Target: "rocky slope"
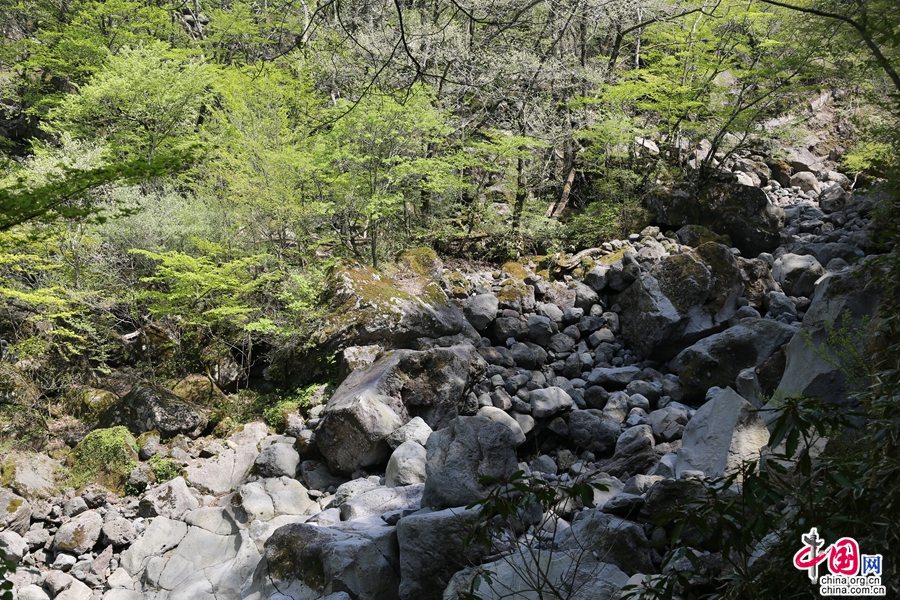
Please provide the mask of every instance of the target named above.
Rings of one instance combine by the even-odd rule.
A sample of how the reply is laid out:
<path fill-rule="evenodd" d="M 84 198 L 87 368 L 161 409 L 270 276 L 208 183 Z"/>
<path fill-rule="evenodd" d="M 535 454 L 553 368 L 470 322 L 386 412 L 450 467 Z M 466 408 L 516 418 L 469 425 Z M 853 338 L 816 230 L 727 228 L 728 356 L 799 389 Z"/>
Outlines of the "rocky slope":
<path fill-rule="evenodd" d="M 142 385 L 104 410 L 100 422 L 140 434 L 136 466 L 119 485 L 145 491 L 122 498 L 97 487 L 60 491 L 55 480 L 57 463 L 44 455 L 14 455 L 4 463 L 0 508 L 0 544 L 18 565 L 12 578 L 18 600 L 64 599 L 151 600 L 237 599 L 422 600 L 444 598 L 467 589 L 479 569 L 494 572 L 494 584 L 480 589 L 484 599 L 535 588 L 522 574 L 540 566 L 551 580 L 569 580 L 579 599 L 617 598 L 623 585 L 659 571 L 661 556 L 648 546 L 649 516 L 669 504 L 672 480 L 723 475 L 764 450 L 770 433 L 756 408 L 775 391 L 845 398 L 843 375 L 803 341 L 824 342 L 828 323 L 850 316 L 857 325 L 877 308 L 878 294 L 865 286 L 855 266 L 865 255 L 872 199 L 846 192 L 842 176 L 797 158 L 784 186 L 744 165 L 739 181 L 716 184 L 694 209 L 673 210 L 673 201 L 699 201 L 674 191 L 657 218 L 675 232 L 650 227 L 626 240 L 611 241 L 563 280 L 551 281 L 547 263 L 509 264 L 498 270 L 460 273 L 430 264 L 416 275 L 430 283 L 394 296 L 363 266 L 344 270 L 335 296 L 356 319 L 337 328 L 344 380 L 305 416 L 286 415 L 284 432 L 272 433 L 262 422 L 241 426 L 223 438 L 201 437 L 207 417 L 181 394 Z M 586 480 L 606 485 L 589 503 L 558 506 L 552 514 L 531 515 L 532 523 L 553 524 L 521 538 L 514 526 L 505 545 L 463 547 L 468 522 L 478 511 L 465 507 L 490 493 L 480 476 L 507 477 L 517 471 L 563 484 Z M 154 482 L 154 457 L 172 458 L 181 475 L 160 485 Z"/>

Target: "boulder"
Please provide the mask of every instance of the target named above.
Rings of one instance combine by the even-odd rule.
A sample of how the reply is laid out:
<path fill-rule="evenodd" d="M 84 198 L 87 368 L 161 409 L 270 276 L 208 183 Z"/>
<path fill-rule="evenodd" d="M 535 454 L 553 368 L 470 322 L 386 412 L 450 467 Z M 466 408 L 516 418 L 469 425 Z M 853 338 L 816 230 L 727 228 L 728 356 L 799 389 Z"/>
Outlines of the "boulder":
<path fill-rule="evenodd" d="M 598 509 L 590 509 L 580 512 L 574 519 L 571 527 L 561 532 L 559 542 L 560 550 L 587 551 L 622 570 L 629 575 L 636 573 L 650 573 L 654 571 L 650 555 L 649 543 L 640 525 L 603 512 Z"/>
<path fill-rule="evenodd" d="M 4 530 L 0 532 L 0 549 L 4 552 L 6 560 L 10 560 L 15 563 L 20 563 L 29 550 L 29 545 L 25 538 L 11 530 Z"/>
<path fill-rule="evenodd" d="M 390 487 L 403 486 L 426 482 L 426 451 L 424 446 L 415 441 L 407 441 L 395 449 L 388 462 L 385 474 L 385 486 Z"/>
<path fill-rule="evenodd" d="M 49 499 L 61 496 L 59 487 L 56 480 L 61 467 L 60 463 L 45 454 L 38 453 L 9 452 L 0 465 L 0 483 L 19 495 L 30 500 Z"/>
<path fill-rule="evenodd" d="M 300 461 L 300 457 L 298 453 L 290 444 L 282 443 L 277 443 L 264 448 L 259 454 L 254 462 L 254 469 L 257 474 L 264 478 L 285 476 L 291 478 L 295 477 Z"/>
<path fill-rule="evenodd" d="M 52 546 L 55 551 L 81 555 L 93 548 L 99 538 L 103 524 L 103 519 L 96 511 L 87 511 L 74 517 L 60 527 L 53 539 Z"/>
<path fill-rule="evenodd" d="M 179 519 L 186 513 L 199 507 L 199 503 L 187 486 L 183 477 L 178 477 L 174 479 L 156 487 L 142 497 L 139 506 L 139 513 L 144 518 L 162 516 L 172 519 Z"/>
<path fill-rule="evenodd" d="M 533 390 L 530 395 L 530 401 L 532 409 L 531 413 L 534 418 L 546 418 L 570 410 L 574 402 L 571 396 L 559 387 L 552 386 L 546 388 Z"/>
<path fill-rule="evenodd" d="M 404 280 L 402 284 L 380 273 L 368 266 L 352 262 L 340 262 L 330 272 L 326 281 L 325 295 L 330 308 L 324 329 L 323 349 L 328 352 L 341 348 L 376 343 L 389 347 L 408 347 L 422 338 L 436 338 L 461 334 L 477 339 L 477 334 L 466 319 L 463 311 L 451 304 L 441 288 L 438 273 L 440 261 L 431 249 L 417 249 L 405 252 L 401 259 L 409 268 L 404 270 Z M 293 369 L 304 370 L 302 366 Z"/>
<path fill-rule="evenodd" d="M 792 296 L 810 297 L 814 291 L 816 282 L 826 271 L 815 257 L 807 255 L 803 256 L 795 254 L 787 253 L 776 259 L 773 269 L 773 277 L 781 286 L 785 294 Z"/>
<path fill-rule="evenodd" d="M 254 586 L 265 590 L 269 583 L 276 590 L 296 600 L 311 600 L 339 592 L 346 592 L 354 598 L 364 598 L 368 600 L 392 600 L 398 597 L 399 576 L 375 541 L 363 534 L 304 524 L 290 524 L 277 529 L 265 543 L 265 559 L 254 575 Z"/>
<path fill-rule="evenodd" d="M 829 214 L 843 209 L 848 204 L 851 199 L 851 194 L 845 191 L 841 185 L 834 183 L 823 190 L 820 194 L 818 200 L 819 206 L 824 213 Z"/>
<path fill-rule="evenodd" d="M 647 209 L 656 216 L 656 220 L 660 225 L 678 228 L 690 224 L 701 225 L 719 234 L 727 235 L 744 256 L 756 256 L 760 253 L 773 251 L 780 242 L 780 230 L 784 224 L 784 211 L 769 203 L 766 193 L 759 188 L 732 183 L 713 182 L 697 192 L 680 190 L 675 192 L 651 195 L 647 201 Z"/>
<path fill-rule="evenodd" d="M 490 488 L 480 483 L 479 479 L 484 476 L 499 478 L 507 477 L 517 470 L 518 466 L 515 450 L 517 446 L 515 436 L 508 426 L 483 417 L 457 417 L 445 428 L 432 433 L 428 441 L 426 469 L 427 477 L 421 506 L 438 509 L 468 505 L 486 496 Z"/>
<path fill-rule="evenodd" d="M 686 470 L 702 471 L 706 476 L 714 478 L 734 473 L 745 460 L 758 460 L 761 448 L 769 442 L 769 431 L 753 406 L 730 388 L 717 390 L 713 397 L 697 410 L 683 432 L 682 446 L 677 455 L 676 474 L 679 478 Z"/>
<path fill-rule="evenodd" d="M 505 411 L 493 406 L 486 406 L 478 409 L 477 416 L 481 416 L 506 425 L 512 432 L 515 437 L 516 444 L 520 445 L 525 442 L 526 436 L 518 422 Z"/>
<path fill-rule="evenodd" d="M 650 355 L 657 345 L 671 336 L 682 320 L 682 316 L 671 301 L 661 290 L 658 281 L 653 275 L 645 274 L 619 296 L 618 303 L 624 308 L 621 317 L 621 334 L 628 343 L 644 355 Z"/>
<path fill-rule="evenodd" d="M 192 374 L 177 382 L 172 390 L 175 394 L 192 404 L 198 406 L 208 409 L 214 409 L 225 405 L 228 401 L 227 397 L 211 379 L 204 375 Z"/>
<path fill-rule="evenodd" d="M 568 435 L 571 442 L 577 449 L 589 451 L 599 455 L 615 445 L 621 430 L 619 421 L 597 409 L 587 409 L 572 412 L 569 416 L 568 429 Z"/>
<path fill-rule="evenodd" d="M 397 525 L 397 535 L 400 551 L 400 576 L 399 599 L 404 600 L 438 600 L 442 598 L 441 591 L 456 571 L 473 564 L 479 564 L 490 550 L 476 542 L 464 545 L 464 541 L 479 513 L 478 509 L 450 508 L 438 511 L 421 511 L 401 519 Z"/>
<path fill-rule="evenodd" d="M 420 417 L 415 417 L 390 434 L 386 439 L 389 446 L 394 450 L 407 441 L 414 441 L 420 445 L 425 446 L 432 430 L 424 420 Z"/>
<path fill-rule="evenodd" d="M 499 299 L 493 294 L 479 294 L 468 298 L 463 304 L 463 311 L 465 316 L 478 332 L 484 331 L 491 325 L 496 318 L 499 306 Z"/>
<path fill-rule="evenodd" d="M 829 274 L 818 284 L 799 331 L 791 338 L 786 349 L 786 363 L 783 375 L 775 394 L 817 396 L 832 402 L 846 402 L 848 392 L 845 374 L 831 361 L 826 361 L 818 352 L 827 343 L 826 339 L 831 331 L 846 327 L 851 332 L 859 331 L 864 318 L 874 315 L 880 300 L 879 290 L 869 285 L 858 269 Z M 863 349 L 865 341 L 861 335 L 849 340 L 859 352 Z"/>
<path fill-rule="evenodd" d="M 136 435 L 149 431 L 158 431 L 163 438 L 171 438 L 181 433 L 195 439 L 203 432 L 207 425 L 207 416 L 199 407 L 183 399 L 170 390 L 154 384 L 144 383 L 136 386 L 126 395 L 111 405 L 99 415 L 100 427 L 111 427 L 117 425 L 123 425 Z"/>
<path fill-rule="evenodd" d="M 391 452 L 385 438 L 415 416 L 419 416 L 432 428 L 442 427 L 456 416 L 469 388 L 487 366 L 472 346 L 464 345 L 420 351 L 403 350 L 395 351 L 376 361 L 370 368 L 352 372 L 337 389 L 327 405 L 324 418 L 316 432 L 317 443 L 330 469 L 337 473 L 350 474 L 359 469 L 385 463 Z"/>
<path fill-rule="evenodd" d="M 341 505 L 340 514 L 342 521 L 349 521 L 371 516 L 380 516 L 392 511 L 405 510 L 419 510 L 424 487 L 423 483 L 412 483 L 407 485 L 390 488 L 380 486 L 352 498 Z"/>
<path fill-rule="evenodd" d="M 482 582 L 478 589 L 478 598 L 485 600 L 501 600 L 509 598 L 535 598 L 560 597 L 550 590 L 566 589 L 564 597 L 568 600 L 618 600 L 621 596 L 621 590 L 629 581 L 628 575 L 616 566 L 597 559 L 595 554 L 581 550 L 549 551 L 537 552 L 530 548 L 522 548 L 502 558 L 476 567 L 469 567 L 455 574 L 444 592 L 444 598 L 459 597 L 470 590 L 476 577 L 481 576 Z M 486 580 L 482 574 L 486 571 L 491 572 L 490 579 Z"/>
<path fill-rule="evenodd" d="M 768 358 L 782 345 L 792 338 L 798 330 L 794 327 L 771 319 L 746 318 L 723 332 L 707 337 L 679 353 L 669 364 L 670 370 L 679 375 L 683 387 L 684 401 L 689 404 L 699 405 L 704 400 L 707 390 L 713 386 L 725 387 L 733 384 L 741 370 L 759 365 Z"/>
<path fill-rule="evenodd" d="M 818 194 L 821 192 L 821 186 L 813 173 L 806 171 L 802 171 L 791 176 L 790 181 L 790 185 L 799 187 L 803 191 L 812 191 Z"/>

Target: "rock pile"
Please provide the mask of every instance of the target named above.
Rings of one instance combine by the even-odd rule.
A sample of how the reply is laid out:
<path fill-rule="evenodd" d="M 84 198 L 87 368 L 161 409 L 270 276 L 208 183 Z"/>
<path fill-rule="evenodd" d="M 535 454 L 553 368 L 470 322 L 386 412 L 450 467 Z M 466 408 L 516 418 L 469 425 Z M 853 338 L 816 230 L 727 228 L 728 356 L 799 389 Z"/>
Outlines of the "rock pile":
<path fill-rule="evenodd" d="M 854 263 L 864 256 L 872 201 L 844 191 L 842 176 L 805 171 L 742 190 L 722 184 L 708 207 L 714 212 L 748 194 L 755 199 L 749 220 L 714 223 L 715 231 L 675 216 L 665 219 L 676 231 L 649 227 L 625 240 L 609 241 L 577 278 L 554 282 L 535 263 L 467 274 L 443 272 L 443 293 L 455 299 L 441 309 L 440 328 L 422 330 L 422 319 L 398 319 L 403 334 L 390 335 L 390 321 L 357 328 L 365 345 L 344 346 L 343 380 L 326 403 L 312 408 L 306 421 L 297 416 L 281 435 L 258 423 L 245 424 L 223 439 L 198 438 L 206 417 L 172 392 L 142 388 L 104 410 L 104 424 L 126 426 L 139 437 L 141 462 L 128 473 L 129 489 L 146 488 L 138 497 L 120 498 L 96 489 L 62 494 L 54 487 L 51 459 L 20 456 L 13 467 L 5 466 L 0 498 L 0 545 L 18 566 L 12 577 L 18 600 L 160 600 L 227 599 L 430 600 L 466 589 L 480 568 L 492 570 L 496 584 L 509 592 L 530 589 L 521 572 L 538 569 L 580 582 L 579 598 L 617 598 L 623 585 L 659 571 L 661 556 L 648 545 L 647 515 L 664 503 L 672 480 L 722 476 L 766 447 L 770 433 L 754 407 L 775 390 L 842 397 L 840 372 L 813 352 L 802 336 L 823 342 L 828 322 L 846 315 L 858 322 L 877 308 L 877 295 L 860 284 Z M 512 538 L 505 549 L 462 544 L 476 510 L 465 508 L 491 491 L 480 477 L 504 478 L 520 470 L 551 482 L 593 481 L 606 485 L 588 505 L 563 505 L 553 514 L 520 517 L 554 524 L 537 539 Z M 153 456 L 173 459 L 181 475 L 159 485 L 152 480 Z M 510 552 L 512 547 L 533 544 L 555 551 L 541 555 Z M 404 348 L 370 343 L 400 339 Z"/>

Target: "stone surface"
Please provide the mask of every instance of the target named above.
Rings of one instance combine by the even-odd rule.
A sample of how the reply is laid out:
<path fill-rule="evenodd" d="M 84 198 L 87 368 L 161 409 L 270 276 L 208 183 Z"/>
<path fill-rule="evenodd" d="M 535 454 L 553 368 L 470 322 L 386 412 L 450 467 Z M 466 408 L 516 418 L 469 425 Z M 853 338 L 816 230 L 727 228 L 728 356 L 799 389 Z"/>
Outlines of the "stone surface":
<path fill-rule="evenodd" d="M 493 322 L 497 315 L 499 304 L 498 298 L 493 294 L 480 294 L 478 295 L 469 297 L 463 304 L 463 312 L 470 323 L 479 331 L 483 331 L 489 327 Z"/>
<path fill-rule="evenodd" d="M 787 295 L 809 297 L 814 293 L 816 281 L 825 274 L 825 270 L 815 257 L 807 255 L 803 256 L 795 254 L 787 253 L 776 259 L 773 269 L 773 277 L 781 285 L 783 290 Z"/>
<path fill-rule="evenodd" d="M 53 539 L 53 548 L 57 551 L 68 552 L 76 555 L 83 554 L 93 548 L 99 537 L 103 523 L 102 517 L 96 511 L 87 511 L 75 517 L 60 527 Z"/>
<path fill-rule="evenodd" d="M 558 387 L 547 387 L 549 388 L 534 390 L 530 396 L 530 401 L 532 408 L 532 416 L 536 418 L 544 418 L 554 416 L 571 409 L 573 402 L 572 397 L 562 389 Z"/>
<path fill-rule="evenodd" d="M 163 516 L 172 519 L 180 519 L 186 512 L 199 508 L 199 501 L 191 494 L 183 477 L 177 477 L 171 481 L 161 484 L 144 495 L 140 502 L 139 509 L 141 516 L 146 517 Z"/>
<path fill-rule="evenodd" d="M 480 562 L 488 553 L 488 549 L 473 543 L 464 548 L 463 541 L 478 514 L 478 509 L 449 508 L 441 511 L 424 511 L 402 518 L 396 527 L 400 551 L 400 574 L 399 599 L 404 600 L 438 600 L 442 598 L 441 591 L 454 573 L 471 564 Z"/>
<path fill-rule="evenodd" d="M 691 470 L 702 471 L 707 477 L 718 477 L 735 472 L 744 460 L 757 460 L 761 449 L 769 441 L 769 431 L 753 406 L 730 388 L 724 388 L 715 393 L 710 400 L 698 409 L 684 430 L 681 449 L 677 453 L 676 474 L 679 478 L 683 472 Z"/>
<path fill-rule="evenodd" d="M 499 478 L 511 475 L 518 467 L 515 450 L 517 445 L 514 434 L 506 425 L 479 416 L 455 418 L 447 428 L 435 432 L 429 437 L 426 464 L 427 478 L 421 506 L 438 509 L 467 505 L 484 497 L 490 489 L 479 482 L 481 476 L 490 476 Z"/>
<path fill-rule="evenodd" d="M 385 474 L 385 486 L 390 487 L 404 486 L 413 484 L 424 483 L 426 479 L 426 451 L 423 445 L 411 439 L 397 447 L 392 454 L 388 462 Z"/>
<path fill-rule="evenodd" d="M 168 389 L 152 384 L 139 384 L 123 397 L 104 410 L 99 417 L 100 427 L 111 427 L 117 425 L 124 425 L 136 435 L 149 431 L 158 431 L 163 438 L 171 438 L 181 433 L 193 438 L 199 436 L 207 426 L 207 416 L 199 407 L 183 399 Z"/>
<path fill-rule="evenodd" d="M 459 408 L 475 378 L 485 371 L 486 363 L 472 346 L 464 345 L 418 352 L 401 350 L 386 355 L 367 369 L 353 372 L 337 389 L 327 405 L 325 417 L 316 432 L 317 443 L 330 469 L 337 473 L 349 474 L 359 469 L 386 462 L 391 452 L 385 438 L 414 416 L 419 416 L 432 428 L 444 426 L 458 414 Z"/>
<path fill-rule="evenodd" d="M 685 402 L 697 406 L 702 403 L 708 389 L 713 386 L 722 387 L 732 385 L 742 369 L 758 366 L 795 335 L 798 328 L 771 319 L 747 318 L 721 333 L 710 336 L 685 349 L 669 363 L 670 370 L 679 375 L 682 382 Z"/>
<path fill-rule="evenodd" d="M 296 450 L 289 444 L 277 443 L 264 448 L 259 454 L 254 462 L 254 469 L 256 473 L 262 477 L 295 477 L 300 461 L 300 457 Z"/>
<path fill-rule="evenodd" d="M 408 441 L 414 441 L 425 447 L 432 430 L 424 420 L 420 417 L 415 417 L 386 437 L 386 441 L 393 450 Z"/>
<path fill-rule="evenodd" d="M 28 531 L 32 512 L 31 504 L 24 498 L 14 493 L 10 490 L 0 487 L 0 530 L 7 529 L 23 535 Z"/>

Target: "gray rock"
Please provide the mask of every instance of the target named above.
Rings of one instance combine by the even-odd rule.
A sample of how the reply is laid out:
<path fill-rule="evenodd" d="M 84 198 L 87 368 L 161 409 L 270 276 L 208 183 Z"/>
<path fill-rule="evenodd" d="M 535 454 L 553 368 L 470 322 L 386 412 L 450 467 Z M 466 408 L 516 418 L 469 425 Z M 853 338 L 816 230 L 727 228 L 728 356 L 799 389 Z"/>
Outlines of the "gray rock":
<path fill-rule="evenodd" d="M 409 412 L 413 409 L 432 428 L 444 426 L 457 415 L 469 388 L 488 366 L 471 345 L 462 345 L 423 351 L 398 350 L 380 359 L 368 369 L 352 373 L 338 388 L 328 403 L 324 419 L 316 431 L 318 446 L 331 470 L 338 473 L 350 474 L 359 469 L 387 462 L 391 450 L 384 438 L 410 419 Z"/>
<path fill-rule="evenodd" d="M 629 383 L 641 375 L 641 371 L 637 367 L 631 366 L 626 367 L 600 368 L 593 369 L 590 373 L 587 380 L 589 384 L 601 386 L 608 390 L 625 389 Z"/>
<path fill-rule="evenodd" d="M 873 315 L 879 302 L 879 294 L 854 270 L 830 274 L 819 284 L 804 318 L 800 331 L 791 338 L 786 351 L 786 365 L 783 376 L 776 391 L 787 396 L 798 394 L 811 397 L 818 396 L 832 402 L 844 402 L 847 397 L 847 385 L 845 376 L 840 369 L 817 354 L 812 348 L 819 349 L 826 341 L 830 325 L 839 329 L 845 325 L 844 316 L 848 310 L 852 323 L 846 324 L 850 331 L 858 331 L 864 317 Z M 863 340 L 861 336 L 853 342 L 862 348 Z M 803 337 L 809 336 L 809 344 Z"/>
<path fill-rule="evenodd" d="M 479 564 L 490 551 L 475 542 L 464 546 L 463 542 L 478 514 L 478 509 L 449 508 L 441 511 L 421 511 L 401 519 L 397 526 L 397 537 L 400 549 L 400 576 L 399 598 L 403 600 L 438 600 L 442 598 L 441 591 L 456 571 L 472 564 Z"/>
<path fill-rule="evenodd" d="M 796 334 L 797 328 L 771 319 L 745 319 L 721 333 L 710 336 L 684 350 L 669 363 L 670 370 L 678 374 L 682 382 L 685 402 L 699 405 L 703 400 L 708 389 L 713 386 L 722 387 L 732 385 L 741 370 L 759 365 Z"/>
<path fill-rule="evenodd" d="M 254 575 L 254 584 L 263 589 L 267 580 L 277 590 L 289 593 L 289 597 L 310 600 L 344 591 L 352 597 L 376 600 L 390 600 L 397 597 L 399 582 L 398 574 L 376 542 L 363 534 L 304 524 L 290 524 L 278 529 L 265 543 L 265 560 Z"/>
<path fill-rule="evenodd" d="M 425 447 L 432 430 L 421 417 L 415 417 L 386 437 L 386 441 L 391 448 L 395 449 L 407 441 L 414 441 Z"/>
<path fill-rule="evenodd" d="M 638 513 L 644 505 L 645 501 L 643 497 L 639 495 L 631 493 L 621 493 L 616 495 L 604 504 L 602 505 L 601 510 L 605 513 L 611 514 L 623 518 L 627 518 L 632 517 Z"/>
<path fill-rule="evenodd" d="M 70 553 L 77 555 L 83 554 L 93 548 L 99 538 L 103 522 L 102 518 L 96 511 L 88 511 L 78 515 L 60 527 L 53 539 L 53 550 Z"/>
<path fill-rule="evenodd" d="M 479 477 L 488 476 L 500 478 L 511 475 L 518 467 L 515 450 L 517 445 L 514 434 L 506 425 L 492 421 L 484 417 L 475 416 L 455 418 L 447 428 L 435 432 L 429 437 L 427 455 L 427 476 L 422 506 L 437 509 L 467 505 L 484 497 L 490 490 L 479 482 Z"/>
<path fill-rule="evenodd" d="M 628 575 L 614 565 L 598 560 L 597 555 L 577 550 L 570 550 L 551 552 L 535 552 L 528 548 L 521 547 L 518 551 L 478 567 L 469 567 L 454 575 L 444 592 L 444 597 L 458 596 L 470 590 L 474 580 L 487 569 L 491 572 L 490 581 L 483 581 L 478 590 L 478 597 L 484 600 L 500 600 L 508 598 L 539 598 L 538 593 L 546 594 L 549 583 L 542 585 L 535 581 L 534 575 L 540 573 L 541 579 L 566 590 L 565 597 L 570 600 L 616 600 L 621 597 L 621 590 L 629 581 Z"/>
<path fill-rule="evenodd" d="M 797 315 L 797 310 L 794 302 L 783 293 L 775 290 L 769 292 L 767 297 L 768 311 L 768 315 L 773 318 L 777 318 L 783 315 L 787 315 L 792 320 L 796 319 Z"/>
<path fill-rule="evenodd" d="M 693 411 L 687 407 L 677 402 L 671 402 L 665 407 L 652 412 L 649 415 L 650 426 L 656 439 L 662 442 L 670 442 L 681 439 L 684 429 L 691 417 Z"/>
<path fill-rule="evenodd" d="M 170 481 L 156 487 L 142 497 L 139 506 L 140 515 L 144 517 L 151 517 L 162 516 L 172 519 L 180 519 L 186 512 L 199 508 L 199 501 L 191 494 L 183 477 L 178 477 Z"/>
<path fill-rule="evenodd" d="M 709 477 L 718 477 L 735 472 L 744 460 L 755 460 L 759 458 L 760 449 L 768 443 L 769 432 L 758 413 L 754 411 L 754 407 L 730 388 L 717 391 L 710 400 L 698 409 L 684 430 L 681 448 L 678 452 L 676 471 L 677 477 L 687 470 L 699 470 Z"/>
<path fill-rule="evenodd" d="M 818 199 L 819 207 L 827 214 L 842 210 L 852 197 L 840 184 L 835 183 L 824 189 L 820 194 Z"/>
<path fill-rule="evenodd" d="M 18 590 L 18 600 L 50 600 L 50 596 L 40 587 L 34 584 L 30 584 Z"/>
<path fill-rule="evenodd" d="M 333 486 L 336 487 L 342 484 L 347 479 L 342 477 L 332 474 L 325 464 L 312 460 L 302 461 L 300 469 L 302 479 L 306 487 L 310 489 L 323 491 Z"/>
<path fill-rule="evenodd" d="M 100 427 L 110 427 L 122 424 L 137 435 L 149 431 L 157 430 L 162 437 L 170 438 L 182 433 L 194 439 L 203 432 L 207 424 L 207 416 L 201 409 L 167 389 L 153 384 L 139 384 L 126 395 L 105 409 L 99 416 Z"/>
<path fill-rule="evenodd" d="M 623 423 L 627 417 L 629 409 L 629 396 L 624 392 L 613 392 L 609 396 L 602 412 L 619 423 Z"/>
<path fill-rule="evenodd" d="M 20 452 L 13 451 L 6 453 L 2 461 L 3 485 L 15 493 L 30 501 L 57 498 L 61 493 L 57 480 L 62 466 L 60 462 L 42 453 Z"/>
<path fill-rule="evenodd" d="M 743 256 L 757 256 L 762 252 L 770 252 L 780 244 L 780 231 L 784 223 L 784 211 L 771 205 L 765 192 L 759 188 L 732 183 L 716 183 L 706 186 L 696 194 L 678 190 L 670 194 L 660 194 L 647 199 L 646 205 L 650 212 L 656 214 L 656 221 L 662 225 L 676 229 L 689 224 L 700 224 L 719 234 L 727 234 Z"/>
<path fill-rule="evenodd" d="M 628 479 L 625 483 L 624 492 L 627 494 L 631 494 L 640 495 L 645 493 L 656 483 L 667 478 L 659 475 L 646 475 L 638 474 Z"/>
<path fill-rule="evenodd" d="M 263 482 L 256 481 L 241 485 L 231 498 L 228 509 L 233 510 L 234 518 L 240 523 L 250 524 L 254 521 L 268 521 L 274 518 L 275 514 L 274 503 L 266 491 Z"/>
<path fill-rule="evenodd" d="M 0 531 L 0 548 L 4 551 L 6 559 L 18 564 L 22 559 L 29 551 L 29 545 L 25 538 L 13 531 L 9 530 Z"/>
<path fill-rule="evenodd" d="M 529 340 L 539 345 L 546 346 L 557 329 L 553 321 L 549 317 L 538 315 L 530 315 L 527 320 L 527 324 L 529 332 Z"/>
<path fill-rule="evenodd" d="M 129 519 L 120 518 L 104 522 L 101 530 L 101 541 L 106 544 L 113 546 L 122 546 L 130 544 L 136 539 L 137 535 L 136 530 L 132 522 Z"/>
<path fill-rule="evenodd" d="M 121 554 L 120 566 L 132 577 L 136 576 L 144 569 L 151 558 L 162 554 L 178 545 L 187 533 L 188 527 L 185 523 L 169 519 L 165 517 L 156 517 L 151 521 L 142 535 Z"/>
<path fill-rule="evenodd" d="M 300 457 L 296 450 L 289 444 L 277 443 L 264 448 L 257 457 L 254 463 L 254 468 L 257 474 L 262 477 L 279 477 L 284 476 L 293 478 L 295 476 L 300 462 Z"/>
<path fill-rule="evenodd" d="M 625 307 L 621 317 L 622 336 L 635 348 L 644 355 L 649 355 L 658 344 L 668 338 L 677 328 L 682 318 L 672 301 L 661 291 L 658 281 L 653 275 L 644 274 L 619 297 L 619 304 Z"/>
<path fill-rule="evenodd" d="M 647 448 L 651 448 L 655 446 L 655 442 L 652 429 L 649 425 L 638 425 L 629 428 L 621 433 L 616 442 L 615 454 L 621 456 L 626 456 L 635 454 Z"/>
<path fill-rule="evenodd" d="M 804 256 L 788 253 L 776 259 L 773 270 L 773 276 L 787 295 L 810 297 L 814 291 L 816 281 L 826 272 L 821 264 L 812 256 Z"/>
<path fill-rule="evenodd" d="M 596 291 L 587 285 L 577 281 L 572 284 L 575 294 L 575 307 L 580 308 L 586 311 L 589 311 L 592 305 L 599 303 L 599 297 Z"/>
<path fill-rule="evenodd" d="M 32 508 L 30 503 L 24 498 L 3 487 L 0 487 L 0 529 L 7 529 L 23 536 L 28 530 L 32 513 Z"/>
<path fill-rule="evenodd" d="M 569 438 L 575 447 L 598 454 L 605 452 L 610 448 L 614 446 L 620 433 L 620 422 L 596 409 L 577 410 L 570 414 L 568 426 L 569 432 Z"/>
<path fill-rule="evenodd" d="M 272 500 L 275 516 L 286 515 L 298 515 L 309 514 L 317 504 L 309 498 L 307 489 L 297 480 L 284 476 L 265 480 L 265 492 Z"/>
<path fill-rule="evenodd" d="M 576 550 L 586 549 L 606 562 L 617 566 L 628 574 L 654 572 L 648 545 L 648 541 L 640 525 L 602 512 L 598 509 L 590 510 L 580 512 L 572 522 L 572 527 L 563 531 L 560 536 L 559 547 L 564 550 Z"/>
<path fill-rule="evenodd" d="M 563 319 L 564 311 L 554 304 L 550 303 L 539 303 L 536 308 L 536 314 L 547 317 L 557 323 L 562 323 Z"/>
<path fill-rule="evenodd" d="M 420 506 L 424 485 L 420 483 L 416 483 L 397 487 L 390 488 L 384 487 L 378 487 L 350 499 L 340 506 L 341 516 L 342 521 L 354 520 L 370 516 L 379 516 L 392 511 L 404 509 L 410 509 L 417 510 Z"/>
<path fill-rule="evenodd" d="M 813 173 L 809 172 L 798 172 L 791 176 L 790 181 L 790 186 L 799 186 L 802 191 L 813 191 L 818 195 L 821 191 L 821 186 Z"/>
<path fill-rule="evenodd" d="M 467 320 L 479 331 L 484 331 L 491 325 L 496 318 L 499 306 L 499 301 L 494 294 L 479 294 L 468 298 L 463 304 L 463 311 Z"/>
<path fill-rule="evenodd" d="M 536 344 L 531 342 L 526 342 L 522 343 L 514 343 L 510 349 L 516 365 L 529 370 L 536 369 L 540 369 L 547 360 L 547 354 L 545 350 Z"/>
<path fill-rule="evenodd" d="M 532 391 L 530 398 L 532 409 L 531 415 L 536 418 L 544 418 L 554 416 L 563 412 L 570 410 L 574 402 L 571 396 L 559 387 L 552 386 L 547 388 Z"/>
<path fill-rule="evenodd" d="M 514 434 L 517 446 L 525 442 L 526 437 L 518 422 L 505 411 L 492 406 L 490 407 L 483 407 L 477 412 L 477 416 L 481 416 L 506 425 Z"/>
<path fill-rule="evenodd" d="M 610 268 L 609 265 L 601 264 L 594 267 L 585 275 L 584 282 L 592 289 L 597 292 L 603 291 L 607 284 L 607 274 Z"/>
<path fill-rule="evenodd" d="M 385 474 L 385 484 L 388 488 L 423 483 L 426 479 L 426 451 L 423 445 L 415 441 L 407 441 L 395 449 L 388 462 Z"/>

